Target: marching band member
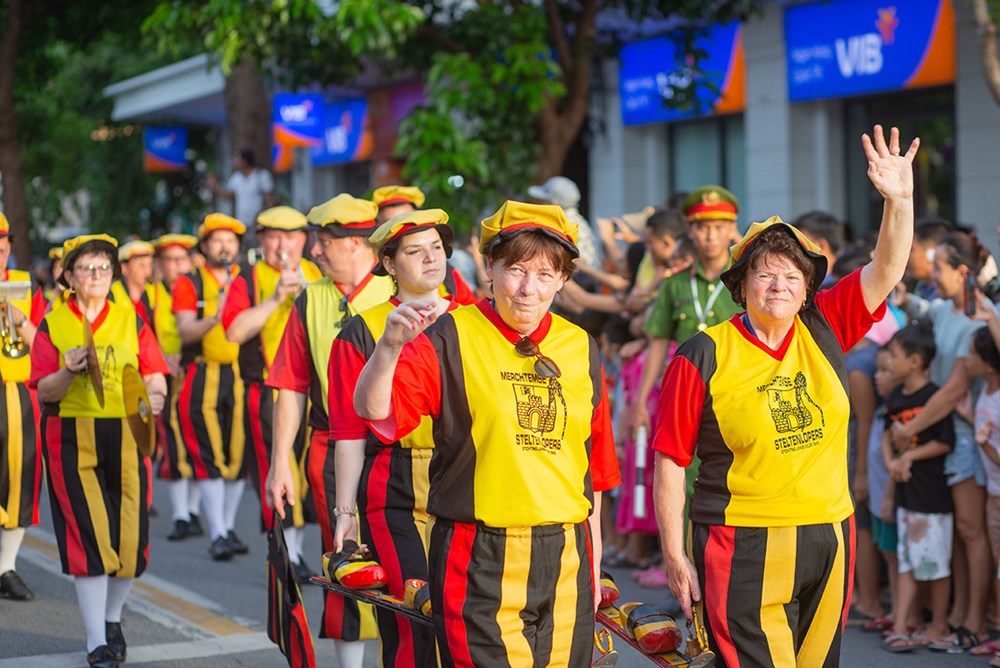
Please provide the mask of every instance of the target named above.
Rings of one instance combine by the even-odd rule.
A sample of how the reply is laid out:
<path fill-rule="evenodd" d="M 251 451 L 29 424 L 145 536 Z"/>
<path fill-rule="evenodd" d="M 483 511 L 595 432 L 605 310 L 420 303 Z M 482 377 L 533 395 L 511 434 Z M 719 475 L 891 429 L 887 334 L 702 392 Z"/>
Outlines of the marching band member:
<path fill-rule="evenodd" d="M 235 554 L 244 554 L 249 550 L 234 531 L 237 510 L 245 487 L 243 398 L 244 388 L 237 364 L 239 346 L 227 340 L 220 318 L 228 290 L 239 269 L 235 263 L 246 228 L 242 222 L 221 212 L 206 215 L 197 232 L 198 246 L 206 262 L 189 274 L 178 276 L 172 292 L 172 307 L 182 345 L 180 363 L 184 378 L 176 401 L 176 422 L 181 436 L 168 441 L 160 471 L 163 478 L 196 480 L 211 541 L 210 554 L 214 560 L 228 560 Z"/>
<path fill-rule="evenodd" d="M 423 415 L 433 417 L 434 450 L 430 465 L 428 575 L 441 665 L 509 665 L 590 666 L 593 649 L 594 617 L 601 548 L 599 517 L 602 492 L 620 484 L 603 371 L 596 342 L 581 329 L 548 311 L 553 298 L 574 270 L 577 230 L 559 207 L 508 201 L 481 225 L 481 247 L 495 298 L 439 316 L 434 302 L 420 301 L 401 304 L 387 317 L 385 329 L 358 380 L 354 407 L 383 442 L 391 443 L 418 429 Z"/>
<path fill-rule="evenodd" d="M 43 315 L 44 309 L 26 299 L 16 299 L 0 305 L 0 329 L 7 329 L 0 342 L 4 349 L 0 353 L 0 385 L 3 389 L 3 398 L 0 402 L 0 509 L 6 510 L 5 517 L 0 517 L 0 594 L 14 600 L 32 600 L 33 594 L 15 570 L 15 562 L 27 527 L 38 523 L 38 499 L 42 469 L 38 446 L 38 408 L 35 394 L 28 386 L 32 366 L 27 353 L 35 337 L 36 329 L 30 317 Z M 0 280 L 12 282 L 30 282 L 30 275 L 26 272 L 7 268 L 11 247 L 8 219 L 0 212 Z M 19 340 L 20 346 L 13 345 Z"/>
<path fill-rule="evenodd" d="M 198 242 L 197 237 L 183 234 L 166 234 L 154 240 L 154 281 L 151 286 L 153 314 L 150 321 L 170 370 L 166 408 L 157 425 L 157 438 L 160 455 L 157 476 L 167 484 L 172 508 L 173 530 L 167 535 L 168 540 L 180 540 L 190 535 L 199 536 L 203 534 L 198 512 L 200 497 L 198 485 L 190 485 L 190 467 L 186 468 L 187 477 L 183 476 L 177 465 L 179 459 L 178 448 L 185 448 L 177 410 L 179 392 L 183 379 L 183 368 L 180 363 L 182 345 L 173 308 L 172 292 L 180 276 L 190 273 L 193 267 L 191 252 Z"/>
<path fill-rule="evenodd" d="M 325 552 L 334 552 L 332 525 L 335 518 L 333 479 L 334 475 L 334 451 L 329 445 L 331 420 L 327 411 L 328 369 L 332 341 L 351 316 L 388 299 L 392 292 L 392 282 L 384 277 L 371 274 L 376 258 L 367 237 L 375 228 L 376 206 L 369 201 L 342 194 L 310 210 L 308 218 L 311 225 L 318 228 L 311 256 L 324 273 L 324 278 L 308 286 L 297 298 L 266 382 L 267 386 L 278 390 L 274 419 L 274 445 L 267 487 L 269 501 L 282 517 L 286 516 L 285 501 L 294 506 L 297 498 L 291 455 L 308 394 L 310 403 L 309 422 L 312 432 L 307 459 L 306 473 L 315 503 Z M 363 657 L 363 643 L 353 641 L 376 637 L 372 608 L 331 592 L 325 592 L 321 637 L 334 638 L 340 665 L 360 668 Z M 300 580 L 309 574 L 299 554 Z M 344 416 L 335 414 L 334 421 L 339 422 Z"/>
<path fill-rule="evenodd" d="M 257 216 L 257 234 L 263 253 L 263 260 L 243 269 L 232 285 L 223 312 L 222 321 L 228 340 L 240 344 L 239 367 L 245 386 L 244 430 L 248 440 L 245 456 L 246 467 L 261 503 L 262 524 L 265 529 L 271 527 L 272 513 L 266 506 L 265 484 L 272 449 L 274 392 L 264 385 L 292 310 L 295 297 L 308 285 L 322 276 L 315 264 L 302 258 L 307 236 L 307 220 L 305 215 L 287 205 L 264 210 Z M 306 521 L 314 521 L 312 513 L 299 502 L 285 521 L 285 536 L 293 562 L 301 551 L 300 529 Z M 304 478 L 301 474 L 302 457 L 306 444 L 304 424 L 297 437 L 294 463 L 299 499 L 305 498 Z"/>
<path fill-rule="evenodd" d="M 380 210 L 376 219 L 377 224 L 381 225 L 399 214 L 419 210 L 425 202 L 425 195 L 419 188 L 410 186 L 389 185 L 378 188 L 373 192 L 373 200 Z M 454 301 L 461 305 L 475 304 L 478 300 L 475 294 L 457 270 L 449 264 L 444 280 L 438 288 L 441 296 L 445 297 L 454 296 Z"/>
<path fill-rule="evenodd" d="M 149 460 L 140 454 L 126 418 L 122 381 L 124 365 L 134 365 L 145 380 L 153 414 L 159 414 L 164 404 L 168 368 L 150 327 L 131 306 L 108 300 L 112 279 L 119 271 L 115 238 L 103 234 L 80 236 L 64 243 L 65 272 L 60 280 L 74 291 L 64 307 L 49 312 L 42 321 L 32 348 L 32 382 L 43 405 L 42 434 L 53 517 L 63 571 L 73 578 L 86 631 L 89 666 L 114 667 L 126 658 L 126 646 L 121 627 L 121 612 L 133 580 L 144 572 L 148 557 L 148 511 L 151 498 Z M 91 382 L 83 319 L 91 326 L 103 389 L 103 406 Z"/>
<path fill-rule="evenodd" d="M 354 412 L 353 399 L 357 378 L 384 330 L 388 314 L 403 301 L 426 300 L 437 304 L 437 314 L 459 307 L 457 302 L 440 297 L 438 289 L 445 276 L 453 235 L 445 211 L 438 209 L 402 213 L 382 224 L 370 239 L 380 256 L 373 273 L 391 276 L 398 289 L 389 300 L 367 310 L 347 324 L 333 344 L 328 373 L 330 413 L 338 416 L 331 428 L 331 438 L 335 440 L 336 505 L 335 512 L 334 551 L 340 552 L 344 538 L 356 538 L 358 527 L 353 510 L 357 505 L 361 542 L 369 546 L 372 557 L 386 569 L 388 593 L 402 599 L 407 579 L 427 580 L 426 544 L 428 471 L 433 445 L 430 418 L 425 418 L 415 432 L 386 447 L 370 433 L 365 422 Z M 436 664 L 436 645 L 433 631 L 381 609 L 377 609 L 382 667 L 415 668 Z"/>
<path fill-rule="evenodd" d="M 155 251 L 153 244 L 147 241 L 135 240 L 123 244 L 118 250 L 118 258 L 121 268 L 121 276 L 112 283 L 111 292 L 114 298 L 133 305 L 137 313 L 152 326 L 153 302 L 153 287 L 151 283 L 153 272 L 153 258 Z"/>

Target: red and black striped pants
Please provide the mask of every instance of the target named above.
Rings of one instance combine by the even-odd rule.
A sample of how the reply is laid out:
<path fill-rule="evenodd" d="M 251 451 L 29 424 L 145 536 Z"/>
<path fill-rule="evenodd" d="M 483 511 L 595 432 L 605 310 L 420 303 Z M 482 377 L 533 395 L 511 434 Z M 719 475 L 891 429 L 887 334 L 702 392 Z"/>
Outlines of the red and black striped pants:
<path fill-rule="evenodd" d="M 711 647 L 717 656 L 716 666 L 732 668 L 743 666 L 786 668 L 791 667 L 814 668 L 839 666 L 841 638 L 849 607 L 853 581 L 855 542 L 854 515 L 842 522 L 804 526 L 760 528 L 692 524 L 692 551 L 704 599 L 705 621 Z"/>
<path fill-rule="evenodd" d="M 159 477 L 167 479 L 189 478 L 237 480 L 245 475 L 244 458 L 245 443 L 243 414 L 244 408 L 244 387 L 236 365 L 202 361 L 196 361 L 187 366 L 183 382 L 171 410 L 170 425 L 175 437 L 166 439 L 167 446 L 160 466 Z"/>
<path fill-rule="evenodd" d="M 148 557 L 148 511 L 151 501 L 151 464 L 149 458 L 141 456 L 125 418 L 75 418 L 46 415 L 41 424 L 54 527 L 64 573 L 76 576 L 115 575 L 121 577 L 138 577 L 146 568 Z"/>
<path fill-rule="evenodd" d="M 534 666 L 589 668 L 593 651 L 594 615 L 591 543 L 588 523 L 517 528 L 493 528 L 475 524 L 455 523 L 432 518 L 428 560 L 433 614 L 441 661 L 443 667 L 480 668 Z"/>
<path fill-rule="evenodd" d="M 38 445 L 38 407 L 36 395 L 23 382 L 2 382 L 3 397 L 0 401 L 0 506 L 5 512 L 6 518 L 0 517 L 0 528 L 11 529 L 28 527 L 38 523 L 38 502 L 42 469 L 42 459 Z"/>

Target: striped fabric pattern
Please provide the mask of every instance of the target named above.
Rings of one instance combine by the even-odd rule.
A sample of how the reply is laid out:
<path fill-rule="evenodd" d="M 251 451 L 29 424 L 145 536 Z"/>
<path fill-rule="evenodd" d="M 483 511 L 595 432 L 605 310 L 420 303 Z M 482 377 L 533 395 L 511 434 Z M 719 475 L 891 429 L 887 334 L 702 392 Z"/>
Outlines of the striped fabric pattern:
<path fill-rule="evenodd" d="M 234 481 L 245 475 L 244 458 L 245 443 L 244 420 L 244 386 L 235 365 L 198 360 L 187 366 L 184 381 L 177 400 L 176 420 L 180 435 L 176 452 L 166 450 L 171 459 L 163 464 L 180 473 L 179 477 L 192 477 L 199 480 L 221 478 Z"/>
<path fill-rule="evenodd" d="M 442 666 L 464 668 L 541 666 L 583 668 L 591 666 L 594 626 L 593 589 L 588 522 L 572 525 L 553 525 L 507 529 L 487 527 L 480 524 L 452 523 L 440 519 L 432 521 L 429 560 L 432 607 Z"/>
<path fill-rule="evenodd" d="M 149 458 L 141 456 L 125 420 L 120 418 L 63 418 L 48 414 L 41 424 L 54 527 L 64 573 L 76 576 L 115 575 L 121 577 L 138 577 L 146 568 L 148 557 L 148 511 L 151 501 L 151 464 Z"/>
<path fill-rule="evenodd" d="M 268 557 L 267 561 L 268 597 L 267 633 L 269 638 L 278 646 L 291 668 L 315 668 L 314 649 L 305 610 L 287 551 L 287 547 L 279 526 L 272 524 L 272 528 L 268 532 Z"/>
<path fill-rule="evenodd" d="M 853 515 L 841 522 L 793 527 L 757 528 L 694 524 L 692 534 L 693 555 L 705 601 L 706 624 L 710 645 L 718 657 L 716 665 L 722 667 L 759 666 L 839 667 L 841 638 L 850 604 L 854 568 L 855 528 Z"/>
<path fill-rule="evenodd" d="M 28 527 L 38 523 L 38 503 L 42 470 L 42 460 L 38 446 L 38 421 L 39 409 L 36 396 L 23 382 L 2 382 L 3 399 L 0 403 L 0 508 L 5 508 L 7 519 L 0 519 L 0 528 L 10 529 Z"/>

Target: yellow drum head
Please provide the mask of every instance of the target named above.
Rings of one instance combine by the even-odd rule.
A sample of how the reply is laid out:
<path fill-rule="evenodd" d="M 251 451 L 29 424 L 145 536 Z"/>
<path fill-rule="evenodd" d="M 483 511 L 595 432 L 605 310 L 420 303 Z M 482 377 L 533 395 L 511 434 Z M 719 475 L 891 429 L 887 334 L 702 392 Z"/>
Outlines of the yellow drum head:
<path fill-rule="evenodd" d="M 127 420 L 131 432 L 139 450 L 144 456 L 152 456 L 155 449 L 156 437 L 155 419 L 142 377 L 134 366 L 127 365 L 123 368 L 122 379 L 122 388 Z"/>

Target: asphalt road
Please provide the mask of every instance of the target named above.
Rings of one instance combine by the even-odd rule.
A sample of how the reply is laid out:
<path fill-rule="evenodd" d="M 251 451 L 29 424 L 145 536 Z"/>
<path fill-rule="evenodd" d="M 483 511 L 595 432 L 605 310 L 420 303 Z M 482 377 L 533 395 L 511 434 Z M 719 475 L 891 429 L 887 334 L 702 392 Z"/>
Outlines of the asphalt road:
<path fill-rule="evenodd" d="M 257 500 L 249 493 L 245 495 L 236 530 L 251 547 L 250 553 L 226 563 L 215 563 L 208 557 L 208 537 L 192 538 L 176 544 L 165 539 L 171 528 L 168 503 L 163 486 L 154 486 L 154 502 L 161 514 L 151 519 L 151 567 L 133 588 L 122 622 L 129 645 L 129 665 L 173 667 L 276 667 L 288 665 L 264 632 L 266 616 L 265 539 L 258 531 Z M 35 602 L 23 603 L 0 599 L 0 668 L 72 668 L 85 666 L 84 632 L 71 580 L 61 574 L 46 497 L 41 508 L 42 523 L 29 531 L 16 568 L 36 594 Z M 878 634 L 867 634 L 849 627 L 844 640 L 841 666 L 929 667 L 934 666 L 987 667 L 986 659 L 967 656 L 944 656 L 925 651 L 894 655 L 881 649 Z M 622 593 L 622 601 L 664 601 L 664 590 L 644 590 L 633 582 L 627 569 L 613 570 Z M 615 644 L 621 668 L 644 668 L 652 664 L 621 641 Z M 318 624 L 322 607 L 320 590 L 308 585 L 303 592 L 309 619 Z M 308 531 L 305 546 L 308 562 L 316 569 L 321 564 L 318 529 Z M 330 642 L 316 638 L 315 643 L 318 666 L 338 666 Z M 365 668 L 378 666 L 376 641 L 367 641 Z"/>

